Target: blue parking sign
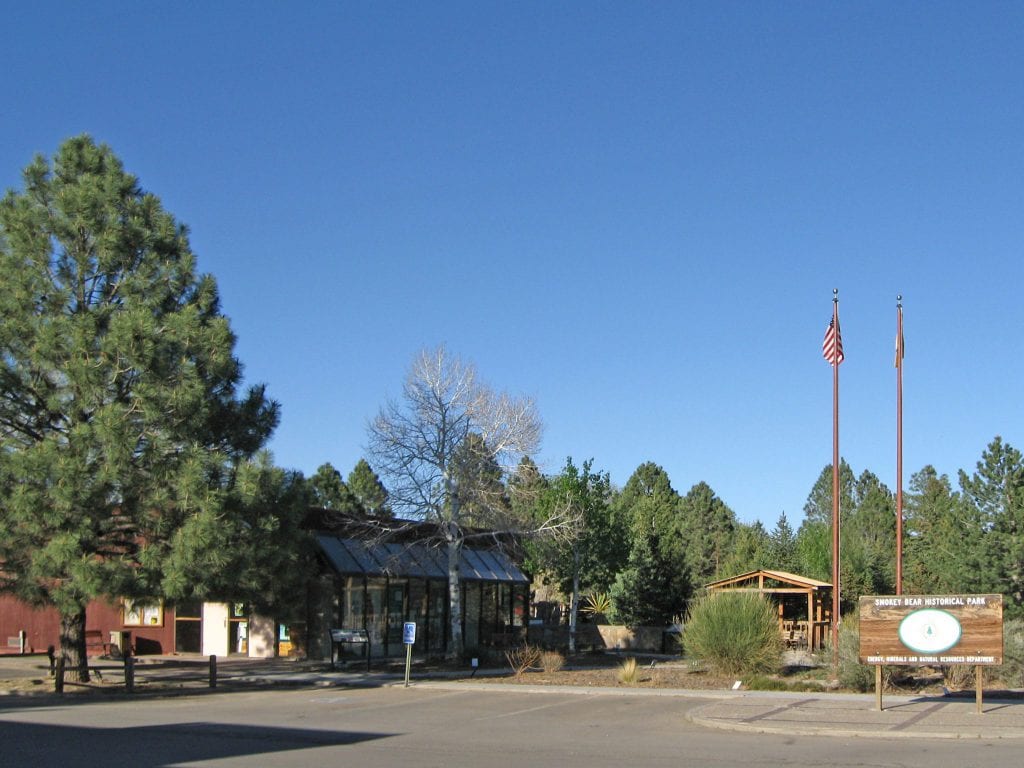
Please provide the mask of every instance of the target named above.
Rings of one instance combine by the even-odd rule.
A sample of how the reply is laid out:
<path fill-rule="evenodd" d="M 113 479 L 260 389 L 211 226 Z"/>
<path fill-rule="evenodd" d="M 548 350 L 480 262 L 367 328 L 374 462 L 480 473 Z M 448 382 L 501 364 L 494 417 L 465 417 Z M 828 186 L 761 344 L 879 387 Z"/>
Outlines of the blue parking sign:
<path fill-rule="evenodd" d="M 403 626 L 403 643 L 407 645 L 412 645 L 415 643 L 416 633 L 416 622 L 405 622 Z"/>

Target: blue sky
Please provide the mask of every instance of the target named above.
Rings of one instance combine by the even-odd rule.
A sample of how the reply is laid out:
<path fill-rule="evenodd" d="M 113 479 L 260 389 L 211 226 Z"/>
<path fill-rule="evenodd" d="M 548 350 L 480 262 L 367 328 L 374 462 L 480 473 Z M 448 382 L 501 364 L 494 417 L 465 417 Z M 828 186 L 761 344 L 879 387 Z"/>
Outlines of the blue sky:
<path fill-rule="evenodd" d="M 756 2 L 660 3 L 40 3 L 8 9 L 0 33 L 6 73 L 0 81 L 0 188 L 20 187 L 20 171 L 36 153 L 51 155 L 63 139 L 83 131 L 108 144 L 190 232 L 201 270 L 216 275 L 250 382 L 266 382 L 284 415 L 270 447 L 278 463 L 308 473 L 327 460 L 346 474 L 365 451 L 366 423 L 399 387 L 416 351 L 444 342 L 498 389 L 535 396 L 547 429 L 539 460 L 548 471 L 591 457 L 620 486 L 644 460 L 662 464 L 681 493 L 703 479 L 745 520 L 800 522 L 807 493 L 831 455 L 832 371 L 820 355 L 834 288 L 838 287 L 846 361 L 841 368 L 841 451 L 857 473 L 868 468 L 895 486 L 895 373 L 892 366 L 897 294 L 905 296 L 904 478 L 928 463 L 951 475 L 973 466 L 995 434 L 1023 448 L 1020 292 L 1024 238 L 1024 6 L 1018 3 Z"/>

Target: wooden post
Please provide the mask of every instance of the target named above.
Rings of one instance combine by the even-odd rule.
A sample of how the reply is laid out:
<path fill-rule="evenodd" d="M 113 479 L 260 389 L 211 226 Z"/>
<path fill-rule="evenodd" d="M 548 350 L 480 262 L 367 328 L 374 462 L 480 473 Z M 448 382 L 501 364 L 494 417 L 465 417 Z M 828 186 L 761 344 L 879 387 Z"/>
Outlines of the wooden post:
<path fill-rule="evenodd" d="M 123 660 L 124 662 L 124 676 L 126 692 L 130 693 L 134 692 L 134 658 L 130 655 L 125 655 Z"/>
<path fill-rule="evenodd" d="M 63 694 L 64 688 L 65 658 L 64 660 L 63 654 L 56 659 L 55 666 L 54 689 L 56 693 Z"/>
<path fill-rule="evenodd" d="M 976 714 L 983 714 L 983 673 L 981 665 L 975 665 L 975 672 Z"/>
<path fill-rule="evenodd" d="M 209 686 L 212 690 L 217 687 L 217 659 L 216 655 L 211 655 L 209 658 Z"/>
<path fill-rule="evenodd" d="M 883 711 L 882 694 L 882 666 L 876 663 L 875 668 L 875 683 L 876 705 L 876 711 Z"/>

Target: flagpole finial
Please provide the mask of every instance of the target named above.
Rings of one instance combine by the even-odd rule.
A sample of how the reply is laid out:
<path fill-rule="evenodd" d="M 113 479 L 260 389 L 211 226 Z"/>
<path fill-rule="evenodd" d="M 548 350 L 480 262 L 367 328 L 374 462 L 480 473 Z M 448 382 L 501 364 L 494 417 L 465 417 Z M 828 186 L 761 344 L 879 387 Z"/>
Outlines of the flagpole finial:
<path fill-rule="evenodd" d="M 838 302 L 838 289 L 834 287 L 833 291 L 834 297 L 833 295 L 833 300 L 834 302 Z"/>
<path fill-rule="evenodd" d="M 902 295 L 898 295 L 897 298 L 897 302 L 899 307 L 901 307 L 902 303 Z"/>

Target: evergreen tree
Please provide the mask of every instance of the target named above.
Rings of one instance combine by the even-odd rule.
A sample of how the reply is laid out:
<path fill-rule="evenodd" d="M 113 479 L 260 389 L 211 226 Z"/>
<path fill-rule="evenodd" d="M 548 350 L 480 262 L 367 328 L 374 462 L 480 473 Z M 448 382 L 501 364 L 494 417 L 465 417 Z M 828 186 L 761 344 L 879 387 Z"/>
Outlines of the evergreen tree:
<path fill-rule="evenodd" d="M 735 515 L 729 507 L 718 497 L 707 483 L 699 482 L 683 497 L 680 507 L 683 524 L 687 533 L 687 560 L 689 564 L 692 582 L 699 585 L 709 583 L 719 571 L 731 548 L 736 527 Z"/>
<path fill-rule="evenodd" d="M 229 547 L 242 545 L 235 537 L 222 537 L 225 526 L 243 538 L 247 529 L 232 498 L 239 468 L 261 447 L 277 423 L 278 409 L 257 386 L 238 398 L 241 366 L 233 353 L 235 339 L 221 310 L 214 278 L 197 275 L 186 232 L 151 194 L 145 193 L 110 150 L 81 135 L 62 144 L 51 165 L 40 156 L 24 170 L 24 192 L 10 191 L 0 202 L 0 383 L 0 587 L 35 605 L 52 605 L 61 615 L 62 652 L 82 680 L 89 677 L 84 661 L 85 607 L 98 597 L 175 598 L 218 578 L 220 565 L 232 563 Z M 209 568 L 182 576 L 192 562 L 204 562 Z"/>
<path fill-rule="evenodd" d="M 653 530 L 634 532 L 633 542 L 626 568 L 618 574 L 611 590 L 611 596 L 617 620 L 630 626 L 663 626 L 671 623 L 683 615 L 691 589 L 686 568 L 680 568 L 678 562 L 667 562 L 659 555 L 657 537 Z"/>
<path fill-rule="evenodd" d="M 846 517 L 842 533 L 842 547 L 844 575 L 842 586 L 844 594 L 851 603 L 864 594 L 892 594 L 895 588 L 895 499 L 891 491 L 872 473 L 865 470 L 858 478 L 855 484 L 855 507 Z"/>
<path fill-rule="evenodd" d="M 979 592 L 992 591 L 992 585 L 987 584 L 991 566 L 986 539 L 987 535 L 978 510 L 952 490 L 949 479 L 928 465 L 911 477 L 905 502 L 904 585 L 906 591 L 928 594 Z"/>
<path fill-rule="evenodd" d="M 1005 593 L 1009 599 L 1005 608 L 1008 616 L 1013 618 L 1024 615 L 1024 461 L 1020 452 L 997 436 L 984 451 L 974 473 L 969 476 L 963 470 L 959 473 L 963 499 L 971 505 L 982 526 L 987 542 L 987 562 L 980 563 L 985 583 L 992 585 L 991 589 Z"/>
<path fill-rule="evenodd" d="M 769 536 L 769 551 L 770 555 L 768 568 L 789 572 L 797 571 L 796 535 L 788 521 L 786 514 L 782 512 L 775 526 Z"/>
<path fill-rule="evenodd" d="M 387 503 L 388 499 L 388 492 L 378 476 L 367 461 L 361 458 L 350 473 L 347 479 L 348 488 L 357 498 L 367 513 L 377 517 L 386 518 L 392 517 L 392 513 Z"/>
<path fill-rule="evenodd" d="M 359 499 L 352 491 L 342 478 L 340 473 L 331 463 L 327 462 L 318 467 L 316 472 L 308 481 L 313 504 L 323 509 L 337 512 L 344 516 L 360 516 L 366 511 Z"/>
<path fill-rule="evenodd" d="M 779 561 L 776 557 L 776 546 L 772 535 L 767 532 L 760 520 L 750 525 L 737 523 L 733 540 L 728 553 L 714 579 L 727 578 L 762 569 L 780 569 Z"/>
<path fill-rule="evenodd" d="M 615 501 L 616 516 L 623 530 L 628 532 L 628 546 L 622 554 L 623 560 L 630 558 L 631 563 L 616 581 L 614 597 L 617 606 L 628 602 L 630 607 L 622 610 L 635 621 L 639 615 L 654 615 L 671 618 L 680 611 L 690 597 L 693 581 L 689 549 L 691 534 L 682 507 L 682 499 L 672 486 L 668 475 L 663 468 L 652 462 L 645 462 L 636 469 Z M 649 594 L 643 586 L 655 583 L 663 584 L 671 593 L 658 596 L 654 604 L 642 607 L 637 604 L 641 594 Z M 658 569 L 657 573 L 640 573 L 635 570 L 641 561 Z"/>
<path fill-rule="evenodd" d="M 620 493 L 615 498 L 614 507 L 618 518 L 624 529 L 644 534 L 653 534 L 655 545 L 661 559 L 666 562 L 676 561 L 677 567 L 682 568 L 686 562 L 687 535 L 686 524 L 680 509 L 681 498 L 672 486 L 668 475 L 663 468 L 652 462 L 645 462 L 635 470 Z M 624 560 L 632 546 L 626 546 L 623 556 Z"/>
<path fill-rule="evenodd" d="M 833 510 L 833 472 L 831 463 L 823 468 L 810 493 L 804 507 L 805 521 L 826 523 L 831 525 Z M 841 458 L 840 465 L 840 513 L 844 520 L 846 515 L 855 508 L 855 484 L 854 473 L 845 460 Z"/>
<path fill-rule="evenodd" d="M 832 542 L 831 525 L 820 521 L 813 521 L 805 519 L 798 530 L 795 545 L 796 570 L 798 574 L 830 583 L 832 579 L 832 567 L 831 560 Z"/>
<path fill-rule="evenodd" d="M 484 528 L 500 509 L 502 517 L 507 517 L 510 506 L 502 469 L 481 435 L 471 431 L 454 452 L 451 468 L 457 490 L 457 500 L 465 525 Z"/>

